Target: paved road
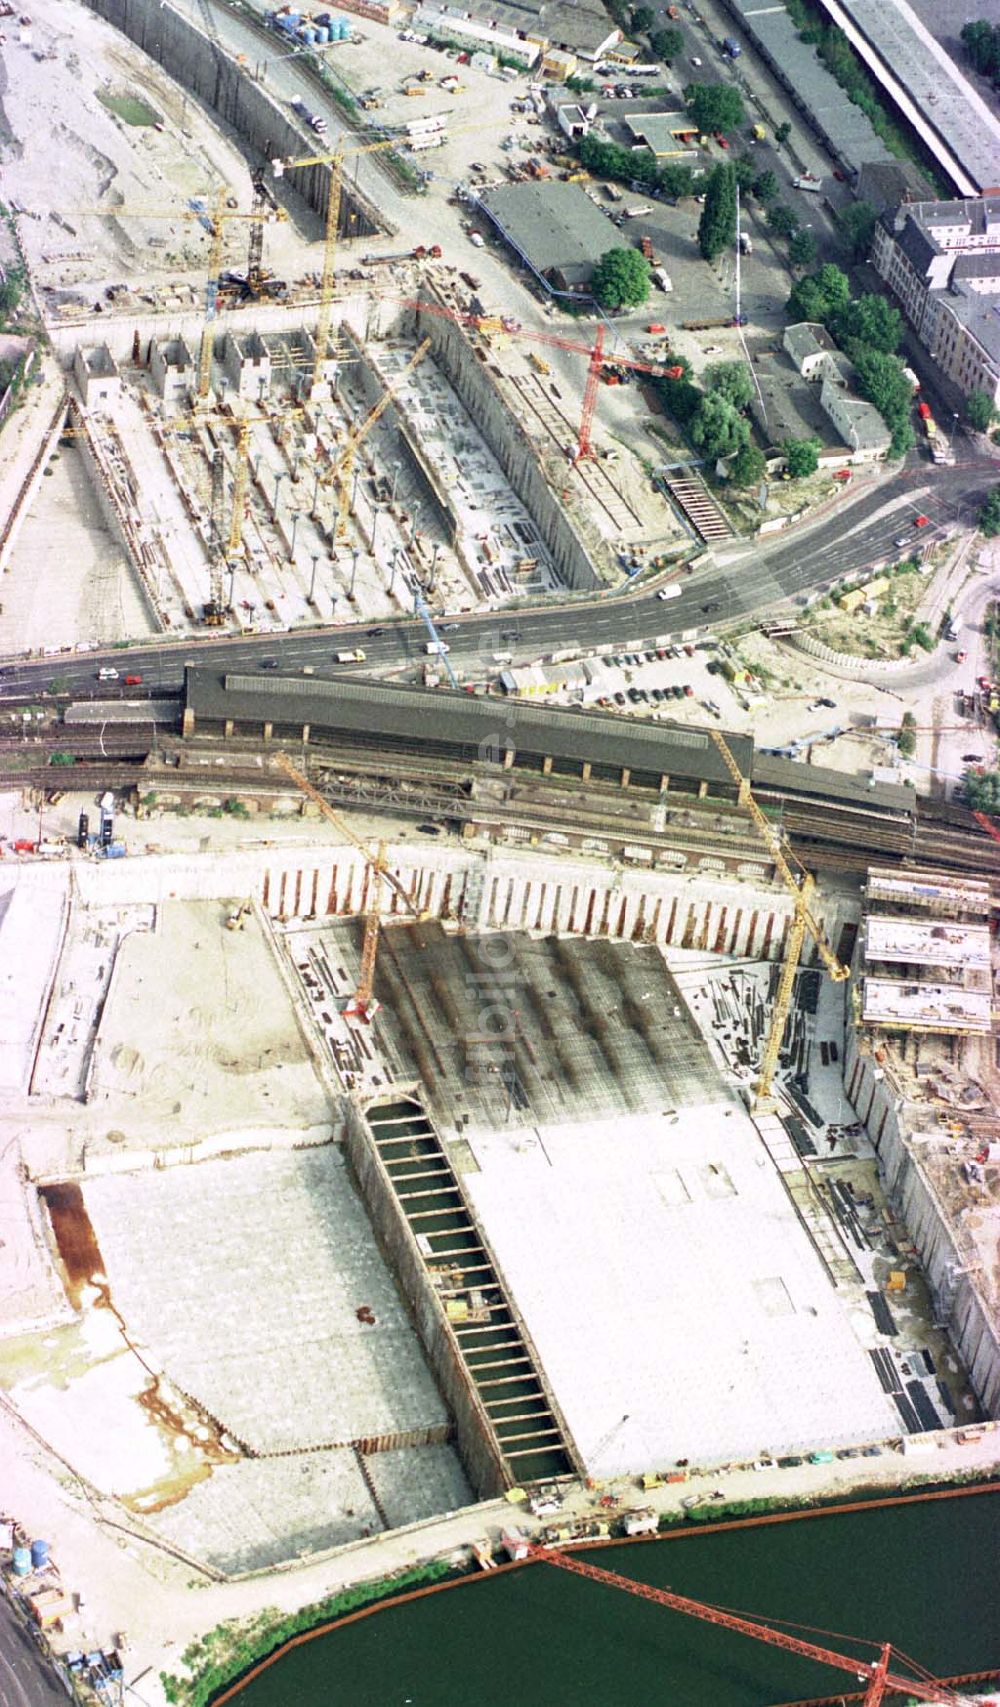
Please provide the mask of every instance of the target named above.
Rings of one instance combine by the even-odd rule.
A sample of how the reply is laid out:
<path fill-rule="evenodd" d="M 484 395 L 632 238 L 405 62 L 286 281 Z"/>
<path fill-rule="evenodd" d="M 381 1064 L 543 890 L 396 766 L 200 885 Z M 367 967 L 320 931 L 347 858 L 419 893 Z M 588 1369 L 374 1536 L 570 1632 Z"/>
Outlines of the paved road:
<path fill-rule="evenodd" d="M 17 1619 L 4 1597 L 0 1596 L 0 1702 L 3 1707 L 66 1707 L 67 1698 L 64 1690 L 52 1671 L 43 1661 L 31 1637 Z"/>
<path fill-rule="evenodd" d="M 941 470 L 917 461 L 836 511 L 766 548 L 734 542 L 717 550 L 710 565 L 683 582 L 681 596 L 666 604 L 651 593 L 616 595 L 562 606 L 461 618 L 454 626 L 443 623 L 453 662 L 491 664 L 494 653 L 512 653 L 517 663 L 537 659 L 562 649 L 628 648 L 628 642 L 660 634 L 718 630 L 806 597 L 842 575 L 900 556 L 895 539 L 927 540 L 943 527 L 969 523 L 996 475 L 996 465 L 983 461 Z M 142 674 L 144 690 L 180 689 L 185 660 L 224 661 L 229 668 L 257 668 L 267 657 L 293 669 L 308 663 L 321 671 L 336 671 L 335 652 L 360 644 L 366 653 L 365 671 L 383 675 L 412 670 L 426 661 L 427 630 L 413 620 L 400 623 L 361 624 L 318 635 L 307 632 L 178 643 L 145 642 L 123 651 L 60 656 L 6 667 L 0 683 L 0 699 L 23 699 L 58 678 L 60 690 L 83 696 L 126 696 L 125 673 Z M 98 684 L 97 669 L 105 661 L 121 671 L 118 683 Z M 930 528 L 916 530 L 913 518 L 922 513 L 930 517 Z"/>

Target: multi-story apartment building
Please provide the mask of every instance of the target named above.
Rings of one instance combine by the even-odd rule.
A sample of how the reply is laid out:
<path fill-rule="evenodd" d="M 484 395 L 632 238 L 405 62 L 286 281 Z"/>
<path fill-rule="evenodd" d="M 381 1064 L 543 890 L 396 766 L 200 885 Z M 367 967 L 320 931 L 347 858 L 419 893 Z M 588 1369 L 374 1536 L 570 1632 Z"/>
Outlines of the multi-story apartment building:
<path fill-rule="evenodd" d="M 902 310 L 941 373 L 965 395 L 981 389 L 1000 407 L 1000 196 L 938 202 L 911 202 L 884 214 L 874 229 L 872 264 L 899 301 Z"/>

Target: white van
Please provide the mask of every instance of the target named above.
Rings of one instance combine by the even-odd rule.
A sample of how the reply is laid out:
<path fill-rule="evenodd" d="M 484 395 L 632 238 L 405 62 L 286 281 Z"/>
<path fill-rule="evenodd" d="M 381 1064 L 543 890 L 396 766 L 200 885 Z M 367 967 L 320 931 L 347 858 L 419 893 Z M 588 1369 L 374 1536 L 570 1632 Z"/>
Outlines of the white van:
<path fill-rule="evenodd" d="M 659 589 L 656 596 L 659 600 L 664 601 L 674 599 L 680 596 L 682 589 L 679 583 L 673 583 Z"/>
<path fill-rule="evenodd" d="M 99 681 L 115 681 L 119 679 L 119 674 L 118 670 L 112 667 L 101 667 L 97 673 Z"/>
<path fill-rule="evenodd" d="M 427 655 L 442 656 L 447 655 L 450 651 L 450 646 L 446 643 L 442 641 L 428 642 L 425 649 Z"/>

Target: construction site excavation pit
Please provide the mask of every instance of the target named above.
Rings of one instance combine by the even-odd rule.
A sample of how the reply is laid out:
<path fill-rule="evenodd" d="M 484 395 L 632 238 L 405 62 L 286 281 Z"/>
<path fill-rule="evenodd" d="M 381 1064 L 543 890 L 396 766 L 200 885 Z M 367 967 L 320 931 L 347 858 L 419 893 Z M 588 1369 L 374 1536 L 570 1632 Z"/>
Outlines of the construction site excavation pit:
<path fill-rule="evenodd" d="M 483 1327 L 511 1326 L 495 1379 L 537 1381 L 537 1391 L 511 1394 L 551 1413 L 551 1446 L 588 1476 L 605 1477 L 687 1461 L 705 1466 L 887 1438 L 900 1426 L 847 1308 L 730 1075 L 724 1076 L 659 948 L 511 932 L 477 935 L 397 922 L 383 932 L 374 989 L 382 1008 L 369 1028 L 344 1018 L 360 968 L 361 925 L 325 922 L 288 930 L 290 952 L 321 1025 L 331 1061 L 360 1106 L 349 1118 L 349 1151 L 367 1199 L 385 1221 L 409 1221 L 409 1237 L 397 1236 L 415 1285 L 432 1288 L 473 1384 L 478 1379 L 467 1336 L 472 1305 Z M 463 1279 L 471 1239 L 476 1272 Z M 514 1472 L 501 1429 L 499 1455 Z"/>

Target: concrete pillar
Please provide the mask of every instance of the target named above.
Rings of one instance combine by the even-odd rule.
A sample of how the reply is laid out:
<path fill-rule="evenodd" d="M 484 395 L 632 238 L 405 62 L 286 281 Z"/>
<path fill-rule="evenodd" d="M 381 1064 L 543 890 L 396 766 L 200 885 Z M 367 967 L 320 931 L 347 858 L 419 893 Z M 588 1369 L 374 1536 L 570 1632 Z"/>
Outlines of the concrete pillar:
<path fill-rule="evenodd" d="M 308 745 L 310 738 L 310 725 L 306 722 L 302 727 L 301 741 L 303 745 Z"/>
<path fill-rule="evenodd" d="M 698 798 L 703 799 L 707 797 L 708 791 L 708 782 L 704 779 L 699 782 L 698 789 Z"/>
<path fill-rule="evenodd" d="M 195 729 L 195 717 L 193 711 L 190 707 L 185 707 L 183 715 L 182 728 L 182 733 L 185 737 L 193 734 Z"/>
<path fill-rule="evenodd" d="M 661 793 L 666 793 L 669 791 L 670 781 L 669 775 L 661 775 L 659 787 Z"/>
<path fill-rule="evenodd" d="M 224 734 L 226 739 L 231 739 L 234 734 L 234 720 L 230 718 L 225 719 Z"/>
<path fill-rule="evenodd" d="M 738 804 L 744 808 L 747 806 L 749 797 L 750 787 L 748 779 L 744 778 L 740 784 L 738 795 Z"/>
<path fill-rule="evenodd" d="M 553 760 L 549 754 L 543 757 L 542 774 L 546 776 L 550 775 L 552 770 Z"/>
<path fill-rule="evenodd" d="M 621 784 L 622 789 L 627 789 L 630 783 L 631 772 L 629 767 L 623 767 L 621 775 Z"/>
<path fill-rule="evenodd" d="M 506 770 L 512 769 L 515 756 L 515 749 L 511 747 L 506 749 L 504 755 L 503 768 Z"/>
<path fill-rule="evenodd" d="M 273 730 L 273 725 L 271 721 L 265 721 L 263 725 L 263 741 L 271 741 Z"/>
<path fill-rule="evenodd" d="M 590 761 L 583 761 L 581 775 L 583 781 L 590 781 L 592 767 Z"/>

